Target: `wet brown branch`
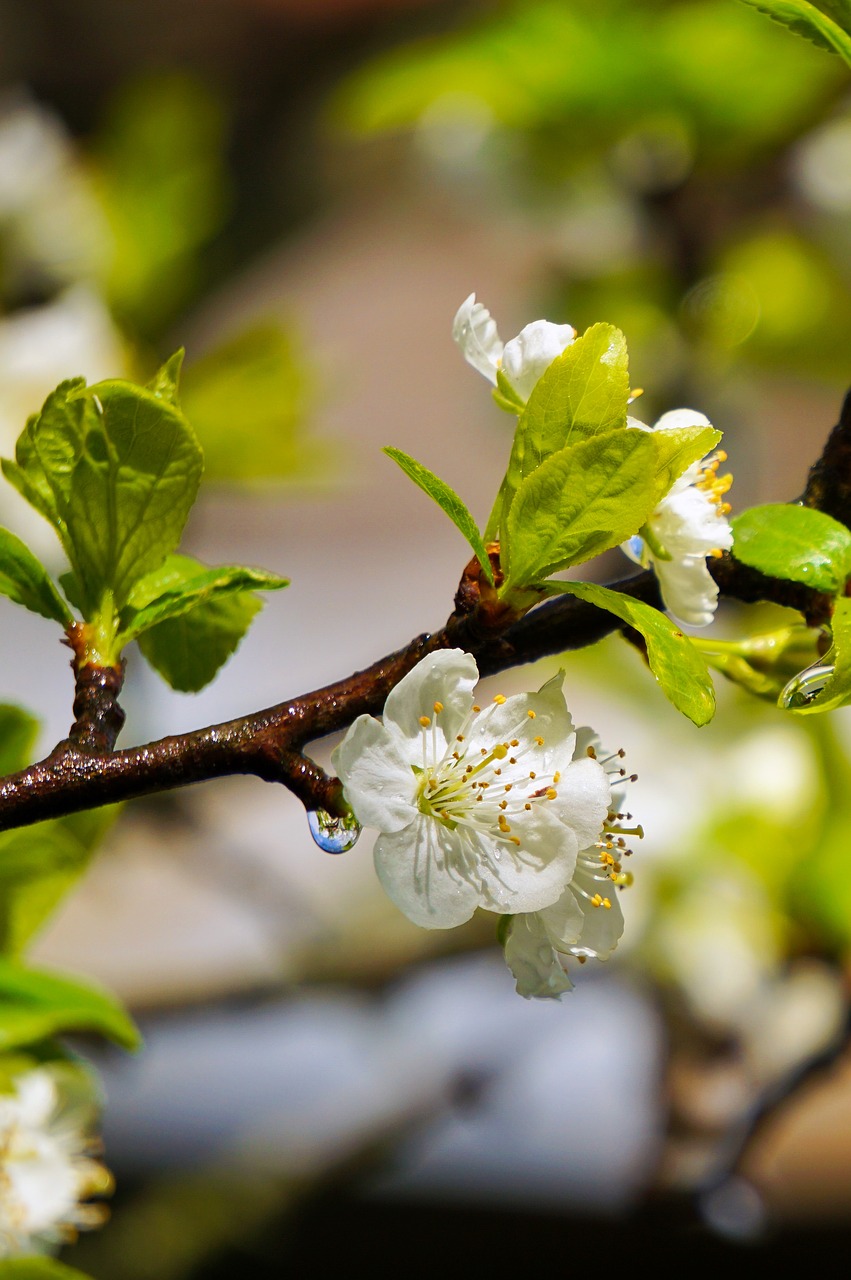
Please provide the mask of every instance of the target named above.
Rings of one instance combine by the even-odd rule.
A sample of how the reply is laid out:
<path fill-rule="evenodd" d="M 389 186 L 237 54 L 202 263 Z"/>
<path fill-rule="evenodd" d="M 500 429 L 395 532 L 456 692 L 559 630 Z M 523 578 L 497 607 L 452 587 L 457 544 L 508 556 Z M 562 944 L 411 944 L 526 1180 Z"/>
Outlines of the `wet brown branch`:
<path fill-rule="evenodd" d="M 341 813 L 342 795 L 339 781 L 329 776 L 303 753 L 308 743 L 349 726 L 359 714 L 380 714 L 389 691 L 429 652 L 456 646 L 472 652 L 485 676 L 550 655 L 592 644 L 622 626 L 613 615 L 568 595 L 543 604 L 514 621 L 472 561 L 463 575 L 451 617 L 440 631 L 420 636 L 360 672 L 318 690 L 240 718 L 126 750 L 113 749 L 125 716 L 118 703 L 124 670 L 83 665 L 72 628 L 67 641 L 75 651 L 75 720 L 68 737 L 45 759 L 0 781 L 0 830 L 29 825 L 38 821 L 228 775 L 245 774 L 287 786 L 307 806 Z M 745 567 L 727 553 L 709 564 L 723 596 L 748 602 L 767 600 L 797 608 L 812 626 L 828 620 L 830 599 L 798 584 L 772 579 Z M 851 394 L 819 460 L 811 470 L 803 500 L 851 524 Z M 652 573 L 645 572 L 609 585 L 613 589 L 661 608 L 657 583 Z M 491 547 L 492 563 L 498 575 L 497 547 Z"/>

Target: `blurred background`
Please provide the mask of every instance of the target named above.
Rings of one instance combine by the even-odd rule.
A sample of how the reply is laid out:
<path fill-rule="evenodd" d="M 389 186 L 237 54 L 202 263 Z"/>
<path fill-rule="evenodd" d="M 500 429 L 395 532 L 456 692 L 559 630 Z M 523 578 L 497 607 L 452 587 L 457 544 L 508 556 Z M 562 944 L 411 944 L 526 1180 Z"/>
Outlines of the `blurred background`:
<path fill-rule="evenodd" d="M 455 530 L 379 451 L 393 443 L 441 474 L 484 519 L 503 471 L 512 427 L 449 339 L 454 310 L 475 289 L 507 339 L 540 315 L 579 328 L 603 319 L 625 330 L 643 419 L 689 404 L 722 428 L 735 477 L 734 508 L 795 497 L 836 416 L 851 373 L 851 82 L 845 65 L 733 0 L 81 0 L 0 0 L 0 450 L 8 457 L 27 416 L 62 377 L 148 376 L 178 346 L 187 348 L 182 400 L 207 452 L 207 486 L 188 529 L 187 549 L 205 561 L 254 563 L 290 576 L 213 687 L 179 696 L 130 661 L 126 745 L 240 714 L 338 678 L 445 621 L 467 552 Z M 708 1257 L 831 1258 L 851 1227 L 851 1065 L 844 1056 L 851 887 L 847 867 L 851 796 L 847 713 L 796 720 L 728 685 L 716 723 L 697 732 L 659 697 L 636 654 L 618 638 L 564 661 L 569 706 L 640 774 L 629 800 L 647 830 L 624 903 L 628 931 L 614 961 L 582 972 L 561 1004 L 517 998 L 486 919 L 449 934 L 418 931 L 386 901 L 373 877 L 368 833 L 341 858 L 320 852 L 293 797 L 256 780 L 232 779 L 128 806 L 110 828 L 85 878 L 67 899 L 68 870 L 46 892 L 59 905 L 34 943 L 33 960 L 100 978 L 140 1017 L 148 1047 L 132 1061 L 84 1046 L 105 1076 L 107 1157 L 119 1180 L 111 1225 L 62 1254 L 101 1280 L 205 1280 L 251 1270 L 261 1280 L 293 1262 L 315 1275 L 352 1258 L 429 1274 L 454 1247 L 481 1266 L 526 1261 L 531 1245 L 574 1260 L 632 1257 L 637 1246 L 675 1260 L 698 1241 Z M 47 624 L 0 599 L 0 700 L 19 701 L 40 716 L 42 752 L 68 732 L 72 686 L 66 655 Z M 10 490 L 0 497 L 0 518 L 55 564 L 59 547 Z M 795 620 L 778 609 L 723 609 L 721 635 L 767 631 Z M 499 680 L 505 692 L 537 686 L 560 665 L 557 659 Z M 603 581 L 627 570 L 613 552 L 593 568 Z"/>

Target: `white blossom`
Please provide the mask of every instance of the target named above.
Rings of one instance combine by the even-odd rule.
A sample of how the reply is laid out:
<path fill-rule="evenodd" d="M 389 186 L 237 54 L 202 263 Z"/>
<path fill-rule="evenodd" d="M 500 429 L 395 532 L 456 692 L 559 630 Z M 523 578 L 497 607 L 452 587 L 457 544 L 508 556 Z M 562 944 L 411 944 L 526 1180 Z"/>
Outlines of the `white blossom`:
<path fill-rule="evenodd" d="M 332 758 L 357 819 L 380 832 L 374 855 L 377 874 L 389 896 L 412 921 L 427 928 L 449 928 L 468 920 L 478 906 L 499 913 L 534 912 L 555 902 L 574 875 L 578 852 L 597 840 L 608 811 L 611 790 L 605 769 L 591 757 L 573 760 L 575 734 L 557 675 L 536 693 L 496 697 L 487 708 L 474 703 L 473 690 L 479 674 L 473 657 L 455 648 L 428 654 L 393 690 L 386 701 L 383 723 L 367 715 L 356 720 Z"/>
<path fill-rule="evenodd" d="M 476 301 L 474 292 L 462 304 L 453 320 L 452 335 L 468 363 L 495 385 L 499 368 L 522 400 L 527 400 L 539 379 L 550 365 L 575 340 L 576 332 L 570 325 L 559 325 L 543 320 L 535 321 L 524 327 L 518 335 L 505 344 L 500 340 L 496 324 L 488 310 Z"/>
<path fill-rule="evenodd" d="M 517 982 L 517 992 L 525 997 L 556 998 L 574 986 L 564 964 L 569 955 L 583 962 L 590 958 L 605 960 L 612 954 L 623 932 L 623 917 L 618 897 L 618 889 L 631 882 L 631 874 L 622 870 L 622 861 L 628 854 L 625 835 L 644 836 L 641 826 L 626 827 L 622 823 L 632 815 L 610 812 L 600 838 L 579 853 L 572 878 L 557 902 L 536 912 L 516 915 L 509 921 L 504 943 L 506 961 Z M 576 758 L 598 759 L 595 736 L 586 728 L 577 732 Z M 615 807 L 621 803 L 619 788 L 626 774 L 620 766 L 621 752 L 601 763 L 610 765 L 614 761 L 615 788 L 611 803 Z"/>
<path fill-rule="evenodd" d="M 643 567 L 651 567 L 656 575 L 665 607 L 681 622 L 696 627 L 710 625 L 717 607 L 718 589 L 706 565 L 706 556 L 716 556 L 733 545 L 733 534 L 727 517 L 730 507 L 723 499 L 732 482 L 732 475 L 719 476 L 718 468 L 727 455 L 719 450 L 700 463 L 695 463 L 679 478 L 651 515 L 641 534 L 623 544 L 623 551 Z M 682 409 L 664 414 L 651 429 L 657 431 L 692 426 L 710 426 L 708 419 L 699 412 Z M 646 429 L 644 425 L 630 418 L 629 425 Z"/>
<path fill-rule="evenodd" d="M 88 1130 L 92 1104 L 64 1096 L 56 1071 L 44 1066 L 24 1072 L 13 1079 L 11 1092 L 0 1094 L 0 1257 L 14 1257 L 49 1251 L 61 1243 L 74 1238 L 78 1230 L 100 1225 L 106 1215 L 102 1205 L 84 1203 L 93 1195 L 101 1195 L 111 1191 L 111 1178 L 105 1167 L 92 1156 L 97 1146 Z"/>

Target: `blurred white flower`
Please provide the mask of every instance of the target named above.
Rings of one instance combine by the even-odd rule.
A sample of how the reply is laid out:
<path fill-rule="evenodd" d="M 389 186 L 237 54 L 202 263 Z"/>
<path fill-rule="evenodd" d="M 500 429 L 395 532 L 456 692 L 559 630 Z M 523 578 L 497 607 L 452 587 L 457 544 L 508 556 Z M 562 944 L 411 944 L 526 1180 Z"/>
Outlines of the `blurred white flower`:
<path fill-rule="evenodd" d="M 429 654 L 389 693 L 382 722 L 363 715 L 352 725 L 332 758 L 358 821 L 381 831 L 374 854 L 379 880 L 396 905 L 417 924 L 430 928 L 449 928 L 468 920 L 478 906 L 499 913 L 532 912 L 556 902 L 574 874 L 578 852 L 597 840 L 607 814 L 611 790 L 605 769 L 589 756 L 573 761 L 575 736 L 558 675 L 535 693 L 501 697 L 484 709 L 472 702 L 479 671 L 471 655 L 456 649 Z"/>
<path fill-rule="evenodd" d="M 91 287 L 78 283 L 45 305 L 20 311 L 0 319 L 0 456 L 13 457 L 16 441 L 30 415 L 40 409 L 46 396 L 63 380 L 82 375 L 90 382 L 128 374 L 128 360 L 124 344 L 100 295 Z M 4 485 L 0 509 L 0 523 L 10 526 L 44 558 L 56 560 L 60 548 L 50 527 L 10 486 Z"/>
<path fill-rule="evenodd" d="M 47 1251 L 76 1236 L 76 1231 L 101 1225 L 106 1213 L 101 1205 L 84 1203 L 92 1196 L 107 1194 L 113 1185 L 109 1172 L 92 1154 L 98 1145 L 88 1131 L 90 1105 L 64 1102 L 55 1072 L 47 1067 L 39 1067 L 13 1078 L 13 1092 L 0 1094 L 0 1257 L 14 1257 Z"/>
<path fill-rule="evenodd" d="M 605 960 L 612 954 L 623 932 L 623 917 L 616 889 L 630 883 L 632 876 L 622 870 L 622 860 L 627 854 L 625 835 L 644 836 L 641 826 L 627 828 L 620 824 L 632 815 L 609 812 L 599 840 L 579 852 L 573 877 L 558 901 L 536 912 L 516 915 L 509 921 L 504 943 L 506 961 L 517 982 L 517 992 L 528 998 L 557 997 L 574 986 L 563 964 L 569 955 L 583 962 L 589 958 Z M 595 737 L 589 729 L 579 729 L 574 759 L 596 758 Z M 610 774 L 614 779 L 613 806 L 619 805 L 618 784 L 624 780 L 625 772 L 620 766 L 621 752 L 602 761 L 603 767 L 617 761 Z"/>
<path fill-rule="evenodd" d="M 496 386 L 499 368 L 522 400 L 527 400 L 537 382 L 549 366 L 575 340 L 576 332 L 570 325 L 559 325 L 543 320 L 532 322 L 505 345 L 500 340 L 496 324 L 488 310 L 476 301 L 474 292 L 462 304 L 453 320 L 452 335 L 469 364 Z"/>
<path fill-rule="evenodd" d="M 692 464 L 659 504 L 640 533 L 622 545 L 629 557 L 646 568 L 651 567 L 656 575 L 666 608 L 681 622 L 696 627 L 710 625 L 717 607 L 718 589 L 706 565 L 706 559 L 732 547 L 733 535 L 727 516 L 730 508 L 724 497 L 732 483 L 732 475 L 718 476 L 719 465 L 728 455 L 719 450 L 700 463 Z M 694 426 L 710 426 L 709 420 L 699 412 L 682 409 L 664 414 L 653 427 L 654 431 Z M 629 426 L 650 429 L 636 420 L 629 419 Z"/>

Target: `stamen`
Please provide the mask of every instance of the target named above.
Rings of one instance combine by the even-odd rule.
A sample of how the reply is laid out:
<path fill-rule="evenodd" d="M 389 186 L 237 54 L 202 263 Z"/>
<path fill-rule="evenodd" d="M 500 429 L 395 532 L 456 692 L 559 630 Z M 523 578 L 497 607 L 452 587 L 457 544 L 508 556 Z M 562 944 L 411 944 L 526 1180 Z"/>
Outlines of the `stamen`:
<path fill-rule="evenodd" d="M 431 723 L 430 717 L 424 715 L 419 717 L 419 721 L 420 725 L 424 728 L 429 727 Z"/>
<path fill-rule="evenodd" d="M 493 702 L 498 705 L 503 705 L 507 700 L 505 696 L 501 694 L 496 694 L 493 699 Z"/>
<path fill-rule="evenodd" d="M 528 709 L 527 714 L 528 718 L 532 719 L 536 719 L 536 714 L 534 710 Z"/>

